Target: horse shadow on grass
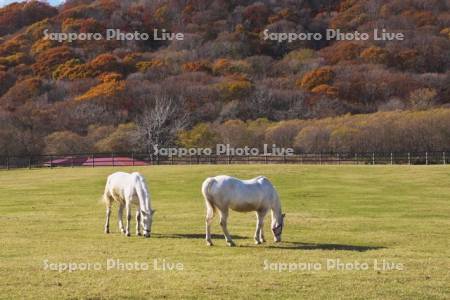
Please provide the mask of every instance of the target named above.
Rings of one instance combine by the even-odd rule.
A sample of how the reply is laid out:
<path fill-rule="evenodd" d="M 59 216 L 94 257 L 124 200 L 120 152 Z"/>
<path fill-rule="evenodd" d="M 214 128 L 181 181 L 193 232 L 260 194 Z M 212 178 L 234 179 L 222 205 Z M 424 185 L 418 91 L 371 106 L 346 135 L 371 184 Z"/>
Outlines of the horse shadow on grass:
<path fill-rule="evenodd" d="M 300 250 L 319 250 L 342 251 L 347 251 L 364 252 L 372 250 L 376 250 L 385 249 L 385 247 L 379 246 L 364 246 L 356 245 L 336 244 L 314 243 L 290 242 L 283 242 L 278 245 L 268 245 L 267 248 L 277 249 Z"/>
<path fill-rule="evenodd" d="M 271 242 L 268 242 L 262 245 L 238 245 L 238 247 L 249 248 L 260 248 L 262 247 L 272 249 L 302 250 L 319 250 L 342 251 L 347 251 L 364 252 L 368 251 L 373 250 L 385 249 L 385 247 L 379 246 L 364 246 L 356 245 L 336 244 L 314 243 L 292 242 L 287 241 L 279 244 L 271 244 Z M 187 234 L 183 233 L 163 234 L 155 234 L 151 235 L 157 238 L 164 238 L 187 239 L 205 239 L 205 234 Z M 224 236 L 220 234 L 211 234 L 212 239 L 216 239 L 223 240 Z M 232 240 L 242 240 L 249 238 L 237 235 L 232 235 Z"/>
<path fill-rule="evenodd" d="M 186 239 L 205 239 L 205 234 L 176 234 L 178 233 L 170 234 L 155 234 L 152 234 L 154 237 L 159 238 L 167 238 Z M 216 234 L 211 234 L 211 238 L 214 239 L 224 239 L 224 235 Z M 241 239 L 245 239 L 247 238 L 242 236 L 236 235 L 232 235 L 232 239 L 237 239 L 237 240 Z"/>

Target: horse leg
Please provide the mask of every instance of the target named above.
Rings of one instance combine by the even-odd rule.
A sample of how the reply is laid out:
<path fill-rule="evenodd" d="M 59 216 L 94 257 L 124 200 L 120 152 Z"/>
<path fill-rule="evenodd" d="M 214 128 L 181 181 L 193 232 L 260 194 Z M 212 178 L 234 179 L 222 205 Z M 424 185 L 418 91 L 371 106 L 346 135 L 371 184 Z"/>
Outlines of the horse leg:
<path fill-rule="evenodd" d="M 136 234 L 137 236 L 141 236 L 142 235 L 140 231 L 141 219 L 141 214 L 139 209 L 137 209 L 136 212 Z"/>
<path fill-rule="evenodd" d="M 263 243 L 267 242 L 266 241 L 264 235 L 263 229 L 264 225 L 264 221 L 262 221 L 260 227 L 260 241 Z"/>
<path fill-rule="evenodd" d="M 261 232 L 262 220 L 261 220 L 259 212 L 256 213 L 257 217 L 256 224 L 256 228 L 254 236 L 255 244 L 261 244 L 262 242 L 260 238 Z"/>
<path fill-rule="evenodd" d="M 259 244 L 265 242 L 264 233 L 263 234 L 264 223 L 264 219 L 267 213 L 267 210 L 262 210 L 264 211 L 258 211 L 257 214 L 257 229 L 255 233 L 255 240 L 257 244 Z"/>
<path fill-rule="evenodd" d="M 122 233 L 126 233 L 125 232 L 123 224 L 123 211 L 124 205 L 120 203 L 119 205 L 118 212 L 118 220 L 119 228 Z"/>
<path fill-rule="evenodd" d="M 206 218 L 206 242 L 208 246 L 212 246 L 213 245 L 211 237 L 211 226 L 214 216 L 214 209 L 209 209 L 208 207 Z"/>
<path fill-rule="evenodd" d="M 220 224 L 224 233 L 227 244 L 231 247 L 236 246 L 231 237 L 228 231 L 227 226 L 228 211 L 220 211 Z"/>
<path fill-rule="evenodd" d="M 105 224 L 104 231 L 106 234 L 110 233 L 109 228 L 110 219 L 111 211 L 111 202 L 108 202 L 106 205 L 106 220 Z"/>
<path fill-rule="evenodd" d="M 127 219 L 126 228 L 126 233 L 125 231 L 126 236 L 130 236 L 130 232 L 131 216 L 131 205 L 132 204 L 128 203 L 126 205 L 126 215 Z"/>

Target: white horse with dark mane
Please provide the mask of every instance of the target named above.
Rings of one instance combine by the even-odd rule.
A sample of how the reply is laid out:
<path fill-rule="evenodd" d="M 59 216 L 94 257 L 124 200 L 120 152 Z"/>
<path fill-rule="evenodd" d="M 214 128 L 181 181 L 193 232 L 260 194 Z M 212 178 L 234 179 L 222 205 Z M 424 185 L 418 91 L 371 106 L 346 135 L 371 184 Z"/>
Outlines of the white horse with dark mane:
<path fill-rule="evenodd" d="M 152 219 L 155 210 L 152 210 L 150 194 L 144 177 L 140 174 L 136 172 L 132 173 L 117 172 L 108 176 L 102 200 L 106 205 L 106 216 L 105 233 L 109 233 L 109 224 L 111 212 L 111 207 L 113 202 L 117 202 L 119 206 L 118 211 L 118 220 L 120 231 L 130 237 L 131 210 L 133 205 L 137 206 L 136 213 L 136 235 L 141 235 L 141 224 L 143 227 L 145 237 L 149 237 L 151 233 Z M 122 217 L 124 206 L 126 209 L 126 213 L 127 219 L 126 228 L 123 227 Z"/>
<path fill-rule="evenodd" d="M 229 209 L 240 212 L 245 212 L 256 211 L 257 218 L 256 229 L 254 238 L 257 245 L 265 241 L 263 231 L 264 218 L 270 209 L 272 216 L 272 222 L 271 227 L 274 237 L 275 242 L 281 241 L 281 236 L 284 223 L 283 221 L 285 214 L 282 214 L 281 205 L 277 191 L 266 177 L 261 176 L 248 180 L 241 180 L 228 176 L 222 175 L 208 178 L 203 182 L 202 191 L 206 204 L 206 239 L 207 245 L 212 246 L 211 233 L 211 224 L 216 210 L 218 210 L 220 215 L 220 224 L 223 230 L 227 244 L 230 246 L 235 246 L 227 229 L 227 221 Z"/>

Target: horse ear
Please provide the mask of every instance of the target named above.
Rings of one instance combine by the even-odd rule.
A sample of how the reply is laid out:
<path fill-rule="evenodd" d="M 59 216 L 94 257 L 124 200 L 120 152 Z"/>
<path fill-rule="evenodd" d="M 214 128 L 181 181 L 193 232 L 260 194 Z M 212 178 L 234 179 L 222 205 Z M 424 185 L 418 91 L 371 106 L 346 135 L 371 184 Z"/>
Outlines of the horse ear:
<path fill-rule="evenodd" d="M 284 212 L 282 215 L 283 219 L 286 215 Z"/>

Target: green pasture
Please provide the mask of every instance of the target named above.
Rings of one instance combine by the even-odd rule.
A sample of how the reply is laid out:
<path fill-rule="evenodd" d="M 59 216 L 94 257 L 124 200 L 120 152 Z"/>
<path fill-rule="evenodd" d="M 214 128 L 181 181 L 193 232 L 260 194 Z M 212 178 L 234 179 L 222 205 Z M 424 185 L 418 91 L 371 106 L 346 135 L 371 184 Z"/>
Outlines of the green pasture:
<path fill-rule="evenodd" d="M 292 165 L 210 165 L 204 166 L 161 166 L 126 168 L 73 168 L 0 171 L 0 299 L 163 299 L 255 299 L 450 299 L 450 168 L 445 166 L 318 166 Z M 260 175 L 268 176 L 278 190 L 286 217 L 282 243 L 275 244 L 270 233 L 270 216 L 266 219 L 265 234 L 269 241 L 262 245 L 254 245 L 255 215 L 230 212 L 229 229 L 237 245 L 234 249 L 226 246 L 217 218 L 212 225 L 214 247 L 207 247 L 204 240 L 204 201 L 199 190 L 205 177 L 226 174 L 245 179 Z M 135 237 L 133 217 L 131 238 L 118 234 L 116 206 L 111 217 L 111 235 L 103 234 L 105 210 L 100 200 L 107 175 L 119 171 L 140 171 L 146 178 L 152 194 L 152 205 L 156 210 L 151 238 Z M 46 268 L 49 264 L 61 266 L 66 263 L 97 265 L 98 269 L 59 272 Z M 148 270 L 133 270 L 107 269 L 107 259 L 149 267 Z M 339 262 L 348 266 L 367 265 L 369 269 L 333 269 L 332 262 Z M 181 270 L 160 270 L 175 263 Z M 303 269 L 313 265 L 322 266 L 320 270 Z M 281 270 L 289 264 L 292 270 Z"/>

